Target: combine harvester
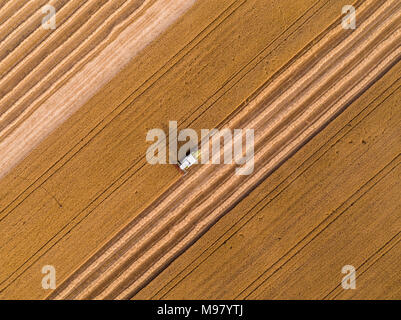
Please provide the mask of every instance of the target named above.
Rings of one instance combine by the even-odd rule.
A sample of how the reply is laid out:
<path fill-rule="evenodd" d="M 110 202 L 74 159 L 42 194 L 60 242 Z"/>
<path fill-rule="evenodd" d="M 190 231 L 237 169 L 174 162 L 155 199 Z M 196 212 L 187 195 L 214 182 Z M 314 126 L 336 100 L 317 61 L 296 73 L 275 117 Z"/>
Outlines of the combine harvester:
<path fill-rule="evenodd" d="M 196 150 L 192 152 L 190 151 L 188 151 L 187 155 L 181 160 L 179 160 L 177 165 L 182 172 L 183 170 L 184 174 L 186 174 L 188 168 L 197 163 L 201 152 L 200 150 Z"/>

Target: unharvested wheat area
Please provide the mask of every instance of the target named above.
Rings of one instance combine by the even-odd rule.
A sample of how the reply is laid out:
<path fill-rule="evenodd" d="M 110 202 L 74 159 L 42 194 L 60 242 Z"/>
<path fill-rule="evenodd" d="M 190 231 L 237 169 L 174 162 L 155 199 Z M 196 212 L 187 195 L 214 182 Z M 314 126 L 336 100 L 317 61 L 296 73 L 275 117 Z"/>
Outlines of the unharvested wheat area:
<path fill-rule="evenodd" d="M 397 0 L 0 0 L 0 299 L 123 299 L 208 300 L 258 299 L 401 299 L 401 2 Z M 201 145 L 222 161 L 201 163 Z M 216 129 L 216 139 L 204 142 L 202 131 Z M 182 147 L 184 153 L 173 158 Z"/>

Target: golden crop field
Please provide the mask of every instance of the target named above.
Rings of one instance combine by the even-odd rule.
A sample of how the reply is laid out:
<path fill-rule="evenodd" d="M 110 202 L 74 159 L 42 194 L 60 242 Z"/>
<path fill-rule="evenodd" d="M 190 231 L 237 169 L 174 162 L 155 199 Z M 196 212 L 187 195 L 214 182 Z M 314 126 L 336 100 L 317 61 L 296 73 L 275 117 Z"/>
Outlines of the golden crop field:
<path fill-rule="evenodd" d="M 0 0 L 0 299 L 228 299 L 401 299 L 401 2 L 397 0 L 87 0 Z M 222 160 L 229 151 L 234 157 L 228 164 L 197 163 L 184 174 L 166 153 L 166 162 L 152 163 L 162 152 L 149 156 L 149 134 L 154 128 L 166 132 L 158 147 L 176 139 L 168 127 L 175 122 L 179 132 L 200 136 L 205 128 L 233 132 L 234 150 L 222 138 L 216 152 Z M 236 162 L 235 130 L 252 130 L 252 152 L 250 173 L 238 174 L 247 164 Z M 344 6 L 356 8 L 355 28 L 346 28 Z M 49 267 L 56 272 L 55 287 L 45 288 L 43 280 Z M 356 288 L 344 288 L 346 271 L 355 269 Z M 54 8 L 54 20 L 42 20 Z M 186 140 L 178 138 L 178 149 Z"/>

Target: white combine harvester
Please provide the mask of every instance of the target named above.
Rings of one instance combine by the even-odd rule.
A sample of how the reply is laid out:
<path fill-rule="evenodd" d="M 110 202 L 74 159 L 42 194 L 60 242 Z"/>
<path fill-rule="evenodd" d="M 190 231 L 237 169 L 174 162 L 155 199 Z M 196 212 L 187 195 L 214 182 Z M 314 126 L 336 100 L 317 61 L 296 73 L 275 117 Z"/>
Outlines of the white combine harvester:
<path fill-rule="evenodd" d="M 189 152 L 190 153 L 186 155 L 186 157 L 181 160 L 178 161 L 178 167 L 185 173 L 187 173 L 186 169 L 187 169 L 197 162 L 200 154 L 200 150 L 195 150 L 197 151 Z"/>

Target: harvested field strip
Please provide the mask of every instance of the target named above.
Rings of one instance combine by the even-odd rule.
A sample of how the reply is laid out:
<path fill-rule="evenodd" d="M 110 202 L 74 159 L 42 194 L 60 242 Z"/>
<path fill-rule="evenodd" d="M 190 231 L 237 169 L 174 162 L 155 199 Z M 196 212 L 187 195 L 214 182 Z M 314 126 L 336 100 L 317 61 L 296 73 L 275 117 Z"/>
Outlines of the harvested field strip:
<path fill-rule="evenodd" d="M 272 83 L 253 98 L 249 104 L 228 123 L 228 127 L 249 127 L 257 129 L 256 141 L 255 174 L 248 178 L 233 176 L 234 167 L 222 167 L 205 166 L 191 173 L 185 180 L 175 186 L 124 230 L 97 255 L 90 261 L 66 284 L 56 291 L 53 297 L 60 298 L 127 298 L 133 295 L 183 250 L 196 239 L 211 225 L 283 161 L 316 133 L 346 106 L 367 89 L 370 85 L 399 60 L 401 52 L 399 47 L 400 39 L 399 21 L 401 12 L 399 3 L 394 1 L 380 2 L 367 0 L 361 15 L 361 26 L 351 34 L 345 34 L 339 26 L 330 31 L 324 39 L 319 42 L 287 69 Z M 207 180 L 207 187 L 187 188 Z M 359 44 L 351 49 L 345 47 L 353 41 Z M 285 123 L 291 123 L 291 129 L 282 130 Z M 210 188 L 215 188 L 219 185 L 218 192 L 214 192 L 212 198 Z M 186 199 L 177 205 L 176 196 Z M 345 70 L 349 70 L 347 76 L 343 76 Z M 315 82 L 314 90 L 309 86 Z M 233 189 L 240 182 L 241 187 Z M 338 86 L 332 87 L 335 82 Z"/>
<path fill-rule="evenodd" d="M 6 110 L 2 110 L 0 119 L 2 136 L 4 140 L 6 128 L 25 111 L 24 106 L 38 98 L 57 81 L 65 81 L 69 78 L 63 78 L 62 75 L 71 75 L 83 65 L 87 63 L 86 57 L 90 59 L 102 50 L 115 38 L 116 30 L 113 37 L 111 33 L 115 27 L 122 23 L 117 33 L 121 32 L 126 27 L 123 22 L 139 8 L 143 1 L 129 2 L 125 3 L 120 0 L 110 3 L 103 2 L 87 3 L 96 6 L 96 13 L 92 15 L 90 19 L 86 19 L 90 11 L 95 9 L 91 7 L 83 8 L 86 6 L 79 7 L 72 17 L 66 17 L 69 25 L 60 25 L 54 33 L 42 43 L 38 44 L 31 53 L 28 48 L 20 48 L 21 52 L 10 52 L 8 58 L 13 61 L 9 64 L 6 58 L 1 65 L 9 70 L 0 70 L 5 75 L 0 81 L 0 86 L 5 91 L 0 103 L 12 107 Z M 15 55 L 21 57 L 27 51 L 26 57 L 14 65 Z M 50 33 L 38 26 L 38 30 L 45 35 Z M 38 74 L 45 75 L 40 81 L 33 82 L 38 78 Z M 53 71 L 47 73 L 48 69 Z"/>
<path fill-rule="evenodd" d="M 2 177 L 21 160 L 51 132 L 61 124 L 108 82 L 141 50 L 170 25 L 194 3 L 188 0 L 172 1 L 149 1 L 153 4 L 141 14 L 136 10 L 141 6 L 146 7 L 148 2 L 138 1 L 121 2 L 121 7 L 116 10 L 116 2 L 110 2 L 103 8 L 98 1 L 89 1 L 82 5 L 70 18 L 67 23 L 59 28 L 25 58 L 24 63 L 16 66 L 0 80 L 1 89 L 4 95 L 1 100 L 7 107 L 1 116 L 0 169 L 0 177 Z M 97 11 L 89 24 L 83 23 L 92 9 Z M 79 29 L 81 31 L 69 39 L 71 33 Z M 129 44 L 123 47 L 118 44 L 122 42 Z M 74 53 L 68 59 L 70 50 Z M 42 79 L 39 81 L 31 81 L 35 79 Z M 48 73 L 49 67 L 53 70 Z M 70 25 L 71 29 L 65 31 Z M 80 83 L 78 88 L 75 83 Z M 38 39 L 32 39 L 36 43 Z"/>

